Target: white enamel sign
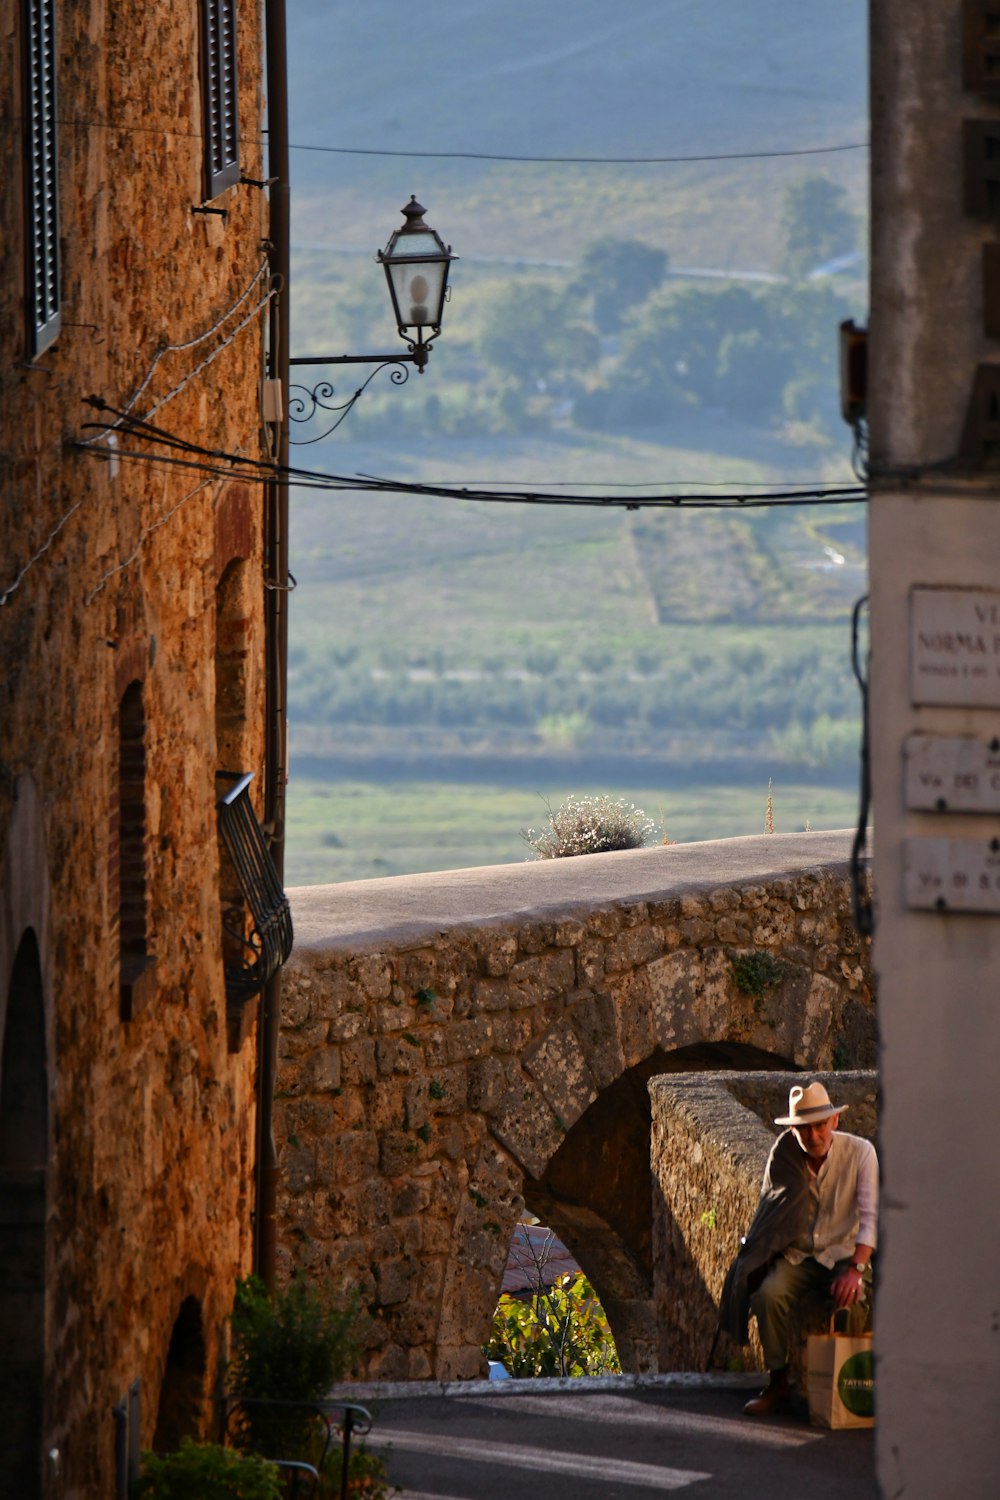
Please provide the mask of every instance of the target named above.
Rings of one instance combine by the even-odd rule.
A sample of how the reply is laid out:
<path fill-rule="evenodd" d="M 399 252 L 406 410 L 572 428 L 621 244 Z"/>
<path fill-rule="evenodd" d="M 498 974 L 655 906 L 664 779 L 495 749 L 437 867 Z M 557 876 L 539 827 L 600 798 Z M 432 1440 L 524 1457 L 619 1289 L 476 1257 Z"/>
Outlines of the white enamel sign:
<path fill-rule="evenodd" d="M 1000 814 L 1000 738 L 953 737 L 922 735 L 911 735 L 904 744 L 904 783 L 905 805 L 908 810 Z"/>
<path fill-rule="evenodd" d="M 942 588 L 919 586 L 910 591 L 910 617 L 911 698 L 914 704 L 965 707 L 1000 707 L 1000 591 L 971 588 Z"/>
<path fill-rule="evenodd" d="M 947 912 L 980 913 L 1000 913 L 1000 837 L 979 840 L 924 837 L 913 837 L 904 842 L 904 884 L 906 904 L 911 909 Z"/>

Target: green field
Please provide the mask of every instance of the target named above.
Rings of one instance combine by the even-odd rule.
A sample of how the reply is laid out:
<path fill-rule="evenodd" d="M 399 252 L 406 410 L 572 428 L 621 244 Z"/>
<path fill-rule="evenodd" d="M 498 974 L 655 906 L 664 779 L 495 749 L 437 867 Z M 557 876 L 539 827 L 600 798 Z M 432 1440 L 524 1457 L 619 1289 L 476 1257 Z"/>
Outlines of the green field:
<path fill-rule="evenodd" d="M 555 808 L 566 795 L 599 792 L 622 797 L 644 810 L 658 825 L 660 836 L 683 842 L 763 832 L 768 792 L 767 777 L 751 783 L 693 781 L 682 786 L 675 771 L 665 776 L 661 785 L 632 788 L 606 784 L 531 784 L 529 771 L 522 786 L 463 781 L 324 779 L 294 773 L 294 763 L 288 794 L 286 881 L 290 886 L 333 883 L 384 876 L 515 862 L 532 857 L 519 830 L 544 824 L 547 802 Z M 774 826 L 778 833 L 852 826 L 857 816 L 857 795 L 853 789 L 778 779 L 773 786 Z"/>

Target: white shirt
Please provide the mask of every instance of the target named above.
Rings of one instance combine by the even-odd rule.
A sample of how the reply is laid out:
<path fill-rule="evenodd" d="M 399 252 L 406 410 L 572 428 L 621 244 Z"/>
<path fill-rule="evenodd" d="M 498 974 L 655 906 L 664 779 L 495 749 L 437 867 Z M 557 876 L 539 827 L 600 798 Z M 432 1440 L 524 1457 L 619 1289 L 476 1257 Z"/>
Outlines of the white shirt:
<path fill-rule="evenodd" d="M 851 1258 L 858 1243 L 875 1247 L 877 1241 L 878 1163 L 874 1147 L 861 1137 L 837 1131 L 832 1136 L 829 1151 L 818 1172 L 810 1175 L 810 1189 L 814 1212 L 810 1228 L 784 1251 L 785 1259 L 798 1265 L 810 1255 L 830 1270 L 839 1261 Z"/>

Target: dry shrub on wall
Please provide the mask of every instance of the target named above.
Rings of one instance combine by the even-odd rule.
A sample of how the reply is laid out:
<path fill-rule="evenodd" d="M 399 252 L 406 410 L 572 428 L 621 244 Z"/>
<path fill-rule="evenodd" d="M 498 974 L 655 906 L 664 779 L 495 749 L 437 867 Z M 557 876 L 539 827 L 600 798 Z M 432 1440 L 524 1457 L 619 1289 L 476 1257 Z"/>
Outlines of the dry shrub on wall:
<path fill-rule="evenodd" d="M 521 836 L 538 858 L 556 858 L 645 847 L 656 833 L 656 825 L 642 810 L 624 800 L 605 795 L 588 797 L 569 797 L 554 811 L 546 801 L 547 824 L 541 831 L 530 828 L 521 830 Z"/>

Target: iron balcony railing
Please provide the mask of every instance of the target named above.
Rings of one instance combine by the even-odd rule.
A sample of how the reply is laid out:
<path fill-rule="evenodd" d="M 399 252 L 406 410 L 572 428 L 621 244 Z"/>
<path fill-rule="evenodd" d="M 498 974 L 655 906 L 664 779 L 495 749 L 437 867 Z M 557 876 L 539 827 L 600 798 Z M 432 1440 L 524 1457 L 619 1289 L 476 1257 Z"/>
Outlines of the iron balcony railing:
<path fill-rule="evenodd" d="M 259 993 L 290 956 L 293 939 L 291 910 L 248 793 L 253 775 L 220 771 L 217 777 L 234 783 L 218 801 L 219 828 L 242 898 L 242 905 L 225 905 L 222 916 L 225 941 L 224 969 L 227 1000 L 235 1003 L 247 1001 Z"/>

